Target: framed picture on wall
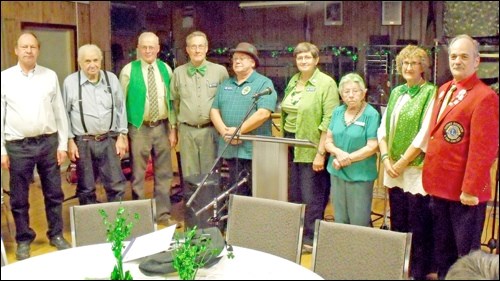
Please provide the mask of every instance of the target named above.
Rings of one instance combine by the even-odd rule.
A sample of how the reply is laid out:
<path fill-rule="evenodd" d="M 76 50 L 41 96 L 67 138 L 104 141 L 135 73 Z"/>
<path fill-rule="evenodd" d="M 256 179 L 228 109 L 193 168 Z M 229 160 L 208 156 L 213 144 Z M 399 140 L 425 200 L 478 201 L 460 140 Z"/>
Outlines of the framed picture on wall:
<path fill-rule="evenodd" d="M 342 7 L 342 1 L 325 1 L 324 4 L 324 25 L 341 25 L 343 24 Z"/>
<path fill-rule="evenodd" d="M 402 1 L 382 1 L 382 25 L 402 25 Z"/>

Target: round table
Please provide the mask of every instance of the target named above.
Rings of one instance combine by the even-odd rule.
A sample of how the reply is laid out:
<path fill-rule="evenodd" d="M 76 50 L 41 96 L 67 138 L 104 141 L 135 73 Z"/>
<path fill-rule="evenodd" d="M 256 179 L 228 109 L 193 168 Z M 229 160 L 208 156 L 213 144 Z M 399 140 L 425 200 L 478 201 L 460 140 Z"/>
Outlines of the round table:
<path fill-rule="evenodd" d="M 71 280 L 94 279 L 108 279 L 115 263 L 110 243 L 78 247 L 49 253 L 13 263 L 1 268 L 1 279 L 34 280 Z M 305 267 L 285 259 L 263 252 L 241 247 L 233 246 L 234 259 L 228 259 L 224 251 L 219 262 L 209 268 L 203 268 L 199 270 L 196 279 L 222 279 L 229 280 L 242 279 L 281 280 L 285 279 L 308 280 L 323 280 L 320 276 Z M 154 276 L 146 276 L 139 269 L 139 264 L 144 258 L 124 263 L 125 270 L 130 270 L 133 278 L 137 280 L 142 279 L 156 280 L 161 279 L 180 279 L 176 273 Z"/>

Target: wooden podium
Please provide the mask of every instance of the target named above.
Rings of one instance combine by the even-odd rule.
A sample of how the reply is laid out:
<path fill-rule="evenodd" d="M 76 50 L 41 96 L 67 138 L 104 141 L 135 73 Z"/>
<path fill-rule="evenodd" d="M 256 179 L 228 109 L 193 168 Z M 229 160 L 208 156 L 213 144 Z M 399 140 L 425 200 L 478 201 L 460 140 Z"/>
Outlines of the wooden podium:
<path fill-rule="evenodd" d="M 278 137 L 254 135 L 240 135 L 238 139 L 253 142 L 252 169 L 252 193 L 254 197 L 266 198 L 284 201 L 288 201 L 288 145 L 316 147 L 316 145 L 310 141 Z"/>

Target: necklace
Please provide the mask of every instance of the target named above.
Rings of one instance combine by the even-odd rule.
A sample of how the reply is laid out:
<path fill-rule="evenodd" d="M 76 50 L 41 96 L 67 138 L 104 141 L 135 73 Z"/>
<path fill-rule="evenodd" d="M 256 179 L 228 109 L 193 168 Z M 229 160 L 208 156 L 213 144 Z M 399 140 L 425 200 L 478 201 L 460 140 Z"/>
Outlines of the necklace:
<path fill-rule="evenodd" d="M 365 107 L 365 103 L 363 101 L 363 103 L 359 108 L 355 115 L 354 116 L 350 121 L 346 121 L 345 118 L 345 113 L 344 116 L 344 124 L 345 122 L 346 127 L 350 125 L 355 122 L 355 121 L 358 117 L 358 116 L 361 112 L 364 107 Z M 347 114 L 347 110 L 346 108 L 346 112 Z"/>

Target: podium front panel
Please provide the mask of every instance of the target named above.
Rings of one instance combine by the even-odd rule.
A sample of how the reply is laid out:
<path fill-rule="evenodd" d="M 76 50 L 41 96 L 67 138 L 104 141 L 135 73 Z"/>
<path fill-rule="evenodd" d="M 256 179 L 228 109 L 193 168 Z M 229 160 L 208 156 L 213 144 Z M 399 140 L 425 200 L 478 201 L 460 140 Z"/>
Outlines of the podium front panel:
<path fill-rule="evenodd" d="M 288 144 L 282 143 L 265 142 L 254 140 L 253 145 L 252 174 L 252 192 L 254 197 L 273 199 L 284 201 L 288 201 Z"/>

